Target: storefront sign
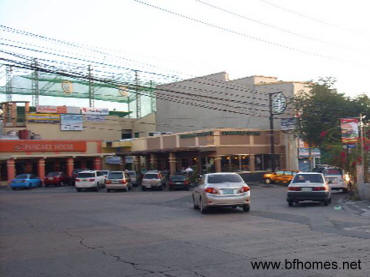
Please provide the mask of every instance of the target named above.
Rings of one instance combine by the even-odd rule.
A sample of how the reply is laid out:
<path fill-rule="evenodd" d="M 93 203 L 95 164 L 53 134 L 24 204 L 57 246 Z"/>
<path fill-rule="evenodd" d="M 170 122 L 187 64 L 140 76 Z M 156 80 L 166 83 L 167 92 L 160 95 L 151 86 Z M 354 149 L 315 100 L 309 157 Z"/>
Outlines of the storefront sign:
<path fill-rule="evenodd" d="M 83 116 L 81 115 L 80 115 L 65 114 L 61 115 L 61 130 L 64 131 L 82 131 L 83 129 Z"/>
<path fill-rule="evenodd" d="M 185 134 L 180 135 L 180 138 L 191 138 L 196 137 L 211 136 L 213 135 L 213 132 L 211 131 L 207 132 L 197 133 Z"/>
<path fill-rule="evenodd" d="M 28 122 L 41 123 L 59 123 L 60 121 L 60 115 L 58 114 L 51 114 L 33 113 L 28 113 L 27 116 L 27 120 Z"/>
<path fill-rule="evenodd" d="M 105 158 L 105 163 L 108 164 L 114 165 L 118 165 L 122 164 L 122 158 L 119 156 L 109 156 Z"/>
<path fill-rule="evenodd" d="M 86 141 L 58 141 L 36 140 L 26 140 L 28 141 L 20 140 L 5 140 L 0 142 L 0 152 L 86 152 Z"/>
<path fill-rule="evenodd" d="M 344 119 L 340 119 L 341 124 L 342 142 L 346 144 L 349 143 L 351 144 L 356 143 L 359 141 L 359 130 L 358 126 L 359 120 L 356 118 L 342 118 Z"/>
<path fill-rule="evenodd" d="M 259 136 L 260 134 L 260 132 L 252 131 L 223 131 L 222 130 L 221 135 L 248 135 Z"/>
<path fill-rule="evenodd" d="M 60 114 L 68 112 L 67 111 L 67 107 L 65 106 L 37 106 L 36 108 L 36 112 L 39 113 L 56 113 Z"/>
<path fill-rule="evenodd" d="M 105 108 L 95 108 L 89 107 L 85 107 L 80 109 L 82 114 L 91 115 L 109 115 L 109 109 Z"/>
<path fill-rule="evenodd" d="M 308 158 L 309 156 L 309 148 L 299 148 L 299 158 Z M 320 158 L 321 154 L 320 149 L 316 148 L 312 148 L 311 151 L 311 156 L 314 157 Z"/>
<path fill-rule="evenodd" d="M 81 113 L 80 108 L 80 107 L 67 106 L 66 113 L 69 114 L 79 114 Z"/>

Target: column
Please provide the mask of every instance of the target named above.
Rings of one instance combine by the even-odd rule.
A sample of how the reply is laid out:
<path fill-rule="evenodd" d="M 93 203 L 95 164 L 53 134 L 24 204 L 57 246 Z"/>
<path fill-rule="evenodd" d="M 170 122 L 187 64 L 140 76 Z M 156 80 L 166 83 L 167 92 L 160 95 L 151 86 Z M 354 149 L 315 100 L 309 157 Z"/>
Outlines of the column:
<path fill-rule="evenodd" d="M 9 183 L 12 179 L 14 179 L 16 175 L 15 161 L 14 159 L 11 159 L 7 160 L 7 175 Z"/>
<path fill-rule="evenodd" d="M 197 163 L 198 174 L 202 174 L 202 162 L 201 164 L 202 159 L 201 155 L 198 155 L 197 158 L 196 165 Z"/>
<path fill-rule="evenodd" d="M 13 126 L 16 126 L 17 114 L 17 107 L 16 103 L 11 103 L 11 122 Z"/>
<path fill-rule="evenodd" d="M 158 169 L 158 160 L 156 155 L 154 154 L 150 154 L 150 169 Z"/>
<path fill-rule="evenodd" d="M 43 159 L 39 159 L 38 162 L 38 176 L 41 180 L 43 184 L 44 183 L 45 173 L 45 160 Z"/>
<path fill-rule="evenodd" d="M 71 156 L 71 158 L 67 158 L 67 162 L 66 160 L 67 166 L 67 170 L 66 174 L 70 177 L 72 177 L 74 168 L 74 160 Z"/>
<path fill-rule="evenodd" d="M 121 166 L 124 171 L 126 168 L 126 157 L 125 156 L 121 156 L 121 160 L 122 162 Z"/>
<path fill-rule="evenodd" d="M 255 171 L 255 154 L 250 154 L 249 157 L 249 171 Z"/>
<path fill-rule="evenodd" d="M 169 153 L 169 163 L 170 171 L 170 175 L 174 175 L 176 172 L 176 157 L 175 153 Z"/>
<path fill-rule="evenodd" d="M 217 156 L 214 158 L 215 166 L 215 171 L 218 172 L 222 172 L 221 163 L 221 156 Z"/>
<path fill-rule="evenodd" d="M 151 156 L 148 155 L 144 156 L 145 160 L 144 163 L 145 161 L 145 168 L 146 170 L 150 170 L 150 157 Z"/>
<path fill-rule="evenodd" d="M 140 156 L 134 156 L 134 170 L 139 174 L 141 174 L 141 167 L 140 160 Z"/>
<path fill-rule="evenodd" d="M 102 168 L 102 161 L 100 157 L 95 157 L 94 160 L 94 170 L 101 170 Z"/>

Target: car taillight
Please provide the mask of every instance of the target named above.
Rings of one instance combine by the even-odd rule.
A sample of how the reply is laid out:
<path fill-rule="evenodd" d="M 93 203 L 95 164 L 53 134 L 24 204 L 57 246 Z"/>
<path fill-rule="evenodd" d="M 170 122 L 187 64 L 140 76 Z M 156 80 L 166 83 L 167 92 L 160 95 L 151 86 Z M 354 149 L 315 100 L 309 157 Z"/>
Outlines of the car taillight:
<path fill-rule="evenodd" d="M 328 189 L 328 187 L 327 186 L 324 186 L 320 187 L 315 187 L 311 190 L 316 191 L 327 191 Z"/>
<path fill-rule="evenodd" d="M 240 193 L 244 193 L 249 191 L 251 189 L 247 186 L 243 186 L 239 191 Z"/>
<path fill-rule="evenodd" d="M 218 190 L 212 187 L 209 187 L 204 190 L 206 193 L 214 194 L 218 194 Z"/>
<path fill-rule="evenodd" d="M 76 178 L 75 181 L 79 182 L 81 180 L 78 178 Z"/>
<path fill-rule="evenodd" d="M 121 181 L 122 184 L 126 184 L 128 182 L 125 180 L 126 179 L 122 180 Z"/>
<path fill-rule="evenodd" d="M 174 183 L 171 181 L 169 181 L 169 185 L 173 185 Z"/>
<path fill-rule="evenodd" d="M 184 183 L 186 185 L 187 185 L 191 182 L 189 180 L 185 180 Z"/>
<path fill-rule="evenodd" d="M 113 182 L 110 180 L 106 180 L 106 184 L 111 184 Z"/>
<path fill-rule="evenodd" d="M 288 187 L 288 190 L 291 191 L 299 191 L 302 189 L 299 187 Z"/>
<path fill-rule="evenodd" d="M 90 179 L 87 180 L 91 182 L 95 181 L 95 179 L 93 178 Z"/>

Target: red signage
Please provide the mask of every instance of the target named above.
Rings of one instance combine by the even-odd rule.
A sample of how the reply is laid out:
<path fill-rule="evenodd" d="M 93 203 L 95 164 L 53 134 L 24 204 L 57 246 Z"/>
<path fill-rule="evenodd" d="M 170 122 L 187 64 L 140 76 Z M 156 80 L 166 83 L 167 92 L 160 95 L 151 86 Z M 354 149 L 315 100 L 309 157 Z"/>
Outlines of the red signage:
<path fill-rule="evenodd" d="M 344 119 L 340 119 L 341 123 L 342 143 L 347 144 L 345 143 L 350 144 L 357 143 L 359 140 L 359 127 L 358 129 L 359 120 L 356 118 L 342 118 Z"/>
<path fill-rule="evenodd" d="M 86 141 L 59 141 L 37 140 L 0 140 L 0 152 L 86 152 Z"/>

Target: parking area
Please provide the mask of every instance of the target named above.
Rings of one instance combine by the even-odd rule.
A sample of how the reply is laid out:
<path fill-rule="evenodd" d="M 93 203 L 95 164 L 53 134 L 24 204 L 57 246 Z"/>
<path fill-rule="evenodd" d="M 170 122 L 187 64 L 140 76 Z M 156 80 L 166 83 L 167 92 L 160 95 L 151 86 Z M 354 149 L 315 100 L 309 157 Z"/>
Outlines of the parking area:
<path fill-rule="evenodd" d="M 1 219 L 0 236 L 1 251 L 0 276 L 227 276 L 326 276 L 366 276 L 370 274 L 370 218 L 354 212 L 346 206 L 347 194 L 334 193 L 332 203 L 328 206 L 306 203 L 289 208 L 286 201 L 286 186 L 257 184 L 251 186 L 251 212 L 243 213 L 241 209 L 214 209 L 204 215 L 193 209 L 190 191 L 141 191 L 140 187 L 128 192 L 105 193 L 105 191 L 76 193 L 73 187 L 53 187 L 14 191 L 6 189 L 0 190 Z M 361 269 L 299 270 L 278 269 L 274 270 L 253 269 L 251 261 L 283 261 L 290 260 L 298 259 L 305 262 L 320 261 L 361 261 Z"/>

